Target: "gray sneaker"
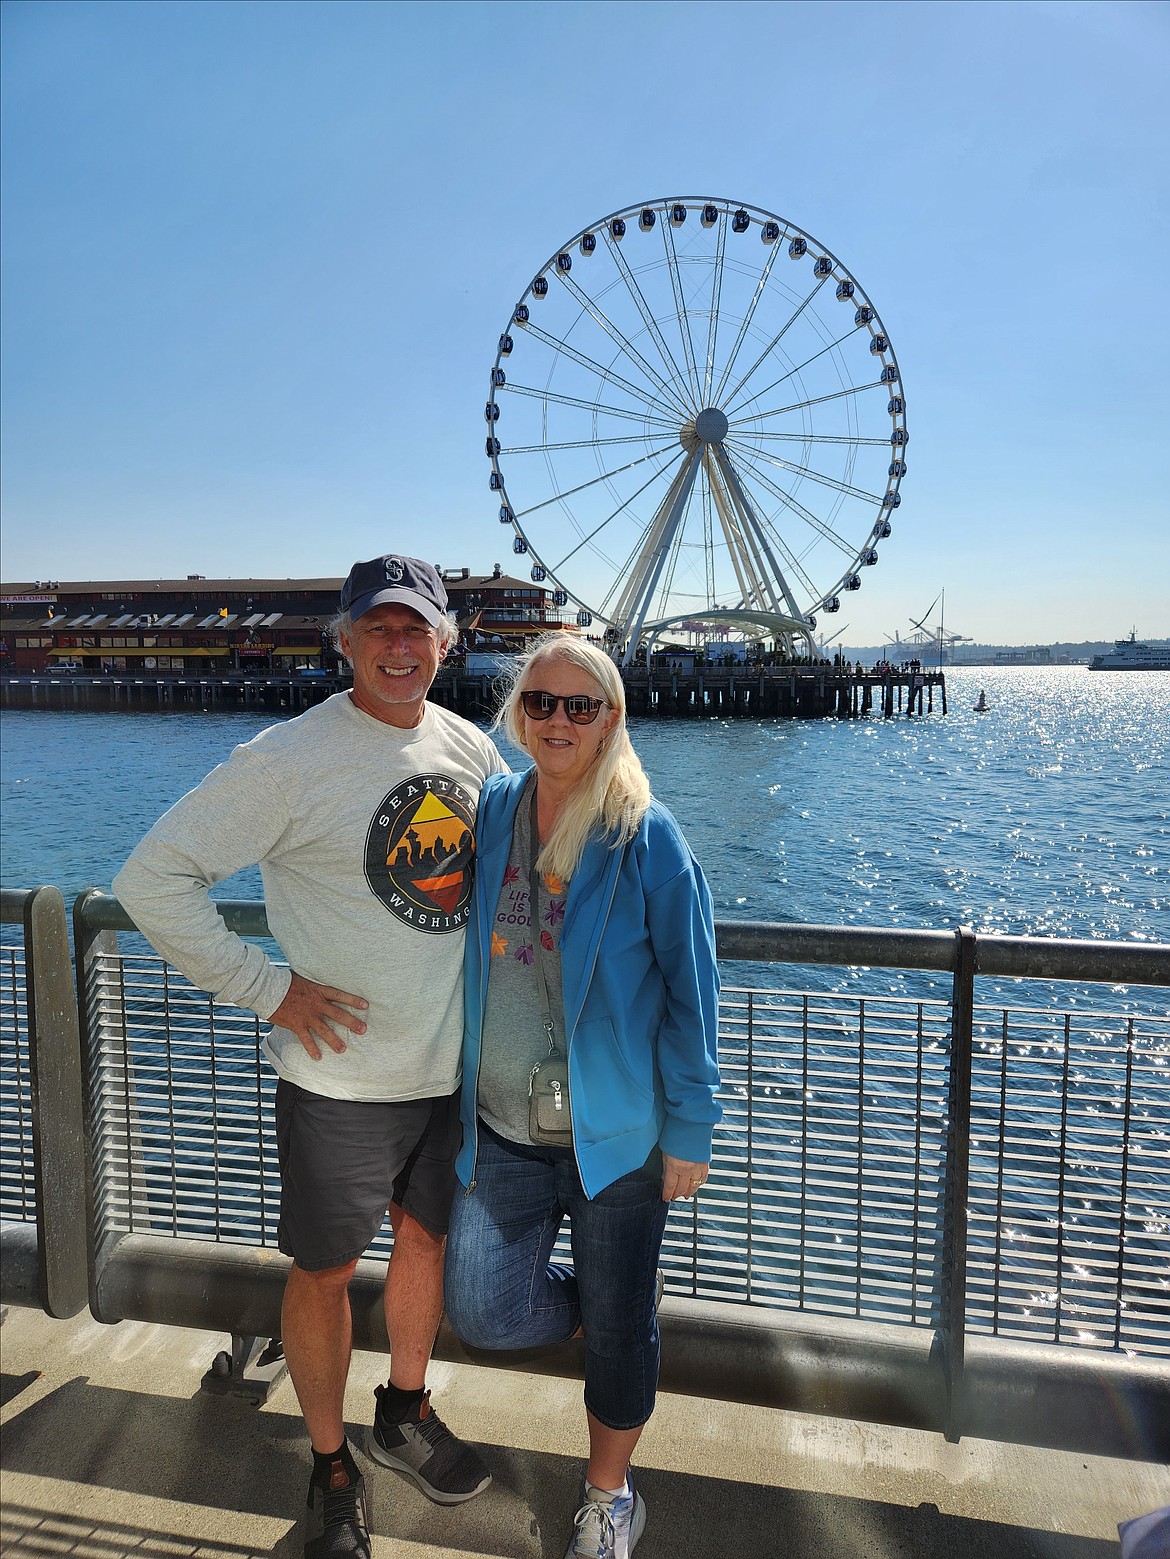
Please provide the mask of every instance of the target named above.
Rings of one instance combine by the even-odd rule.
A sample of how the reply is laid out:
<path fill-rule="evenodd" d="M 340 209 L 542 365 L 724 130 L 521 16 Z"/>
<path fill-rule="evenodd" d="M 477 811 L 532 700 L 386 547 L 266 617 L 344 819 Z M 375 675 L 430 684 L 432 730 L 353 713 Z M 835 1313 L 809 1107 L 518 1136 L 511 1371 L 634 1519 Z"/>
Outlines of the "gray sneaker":
<path fill-rule="evenodd" d="M 359 1476 L 356 1482 L 337 1487 L 311 1480 L 306 1503 L 304 1559 L 369 1559 L 371 1554 L 366 1493 L 363 1479 Z"/>
<path fill-rule="evenodd" d="M 563 1559 L 627 1559 L 644 1530 L 646 1519 L 646 1504 L 634 1488 L 632 1469 L 627 1475 L 628 1493 L 609 1500 L 597 1497 L 596 1491 L 586 1490 L 586 1499 L 574 1518 L 574 1533 Z"/>
<path fill-rule="evenodd" d="M 492 1481 L 490 1472 L 475 1450 L 454 1436 L 430 1406 L 430 1393 L 426 1392 L 411 1417 L 401 1422 L 388 1422 L 382 1411 L 383 1386 L 375 1388 L 378 1405 L 368 1446 L 369 1456 L 384 1466 L 408 1474 L 430 1500 L 447 1505 L 463 1502 L 483 1491 Z"/>

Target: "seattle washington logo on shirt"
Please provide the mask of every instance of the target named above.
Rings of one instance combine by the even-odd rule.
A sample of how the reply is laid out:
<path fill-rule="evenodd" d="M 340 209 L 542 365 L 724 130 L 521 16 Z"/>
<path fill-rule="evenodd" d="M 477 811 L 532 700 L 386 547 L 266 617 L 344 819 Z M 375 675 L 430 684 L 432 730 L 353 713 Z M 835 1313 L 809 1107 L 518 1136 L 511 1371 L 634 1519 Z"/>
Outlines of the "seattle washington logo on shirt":
<path fill-rule="evenodd" d="M 372 892 L 399 921 L 425 933 L 445 933 L 465 926 L 473 887 L 475 843 L 474 834 L 474 799 L 457 781 L 438 775 L 418 775 L 400 783 L 382 800 L 370 823 L 365 846 L 365 875 Z"/>

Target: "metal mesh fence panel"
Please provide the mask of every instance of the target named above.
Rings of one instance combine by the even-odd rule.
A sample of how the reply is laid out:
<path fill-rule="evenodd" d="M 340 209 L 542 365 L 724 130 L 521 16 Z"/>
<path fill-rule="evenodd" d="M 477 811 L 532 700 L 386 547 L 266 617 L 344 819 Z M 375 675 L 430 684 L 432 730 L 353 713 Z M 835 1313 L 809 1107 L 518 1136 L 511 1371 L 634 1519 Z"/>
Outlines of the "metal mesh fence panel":
<path fill-rule="evenodd" d="M 35 1185 L 24 947 L 19 929 L 5 926 L 0 951 L 0 1217 L 17 1222 L 36 1222 L 36 1189 Z"/>
<path fill-rule="evenodd" d="M 947 1000 L 726 987 L 720 1002 L 723 1119 L 716 1131 L 710 1179 L 699 1198 L 671 1209 L 661 1258 L 670 1292 L 923 1327 L 939 1325 L 951 1011 Z M 1111 1013 L 977 1005 L 975 1015 L 968 1234 L 968 1324 L 973 1330 L 1153 1355 L 1170 1353 L 1170 1021 Z M 214 1004 L 155 956 L 101 952 L 90 962 L 88 995 L 95 1046 L 89 1074 L 99 1237 L 128 1230 L 275 1247 L 280 1184 L 271 1121 L 275 1078 L 261 1056 L 263 1026 L 251 1013 Z M 14 951 L 5 950 L 5 1100 L 20 1090 L 7 1034 L 19 1032 L 23 988 Z M 5 1138 L 5 1197 L 19 1178 Z M 388 1221 L 370 1254 L 389 1254 Z"/>

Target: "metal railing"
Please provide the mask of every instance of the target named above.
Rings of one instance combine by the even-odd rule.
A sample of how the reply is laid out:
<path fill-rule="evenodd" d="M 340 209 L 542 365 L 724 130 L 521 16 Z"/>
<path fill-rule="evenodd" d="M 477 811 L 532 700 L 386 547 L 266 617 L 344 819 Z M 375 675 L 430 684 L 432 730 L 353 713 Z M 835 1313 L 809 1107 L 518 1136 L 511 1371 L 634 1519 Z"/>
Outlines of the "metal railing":
<path fill-rule="evenodd" d="M 74 997 L 67 921 L 62 893 L 53 886 L 0 894 L 0 925 L 21 925 L 20 942 L 5 937 L 2 947 L 3 991 L 0 1001 L 0 1249 L 0 1297 L 5 1303 L 33 1304 L 60 1318 L 76 1315 L 86 1304 L 85 1143 L 83 1129 L 78 1013 Z"/>
<path fill-rule="evenodd" d="M 883 967 L 950 976 L 950 989 L 904 996 L 727 985 L 719 1008 L 724 1112 L 703 1197 L 672 1210 L 663 1251 L 671 1326 L 663 1380 L 756 1400 L 1004 1438 L 1149 1447 L 1159 1412 L 1170 1424 L 1170 1154 L 1170 1019 L 1157 1011 L 1087 1010 L 1082 1004 L 1011 1006 L 975 1000 L 977 976 L 1170 986 L 1170 947 L 950 934 L 721 923 L 720 958 L 805 969 Z M 215 1005 L 151 953 L 120 948 L 117 933 L 133 927 L 115 900 L 94 890 L 79 898 L 74 912 L 87 1134 L 90 1309 L 102 1321 L 131 1317 L 275 1335 L 285 1264 L 275 1251 L 278 1178 L 269 1124 L 274 1080 L 260 1059 L 261 1025 L 252 1014 Z M 383 1234 L 358 1272 L 355 1335 L 360 1346 L 381 1344 L 380 1264 L 390 1245 Z M 262 904 L 220 903 L 226 921 L 245 936 L 268 933 Z M 1092 1422 L 1120 1393 L 1130 1404 L 1128 1426 Z M 1036 1388 L 1021 1408 L 1020 1370 Z"/>

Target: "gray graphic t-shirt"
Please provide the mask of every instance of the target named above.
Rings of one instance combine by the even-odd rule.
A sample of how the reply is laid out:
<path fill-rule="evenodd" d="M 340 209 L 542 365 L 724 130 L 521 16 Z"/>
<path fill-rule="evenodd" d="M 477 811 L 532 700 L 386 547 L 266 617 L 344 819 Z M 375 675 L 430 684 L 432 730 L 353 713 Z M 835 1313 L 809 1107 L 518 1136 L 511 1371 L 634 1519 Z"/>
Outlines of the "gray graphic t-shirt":
<path fill-rule="evenodd" d="M 483 1025 L 478 1094 L 478 1113 L 494 1131 L 511 1141 L 528 1143 L 528 1086 L 532 1068 L 549 1053 L 535 973 L 530 888 L 530 790 L 526 789 L 517 809 L 510 852 L 492 926 L 487 999 Z M 546 876 L 538 882 L 537 928 L 541 939 L 541 954 L 557 1048 L 565 1051 L 561 963 L 559 947 L 567 885 Z"/>

